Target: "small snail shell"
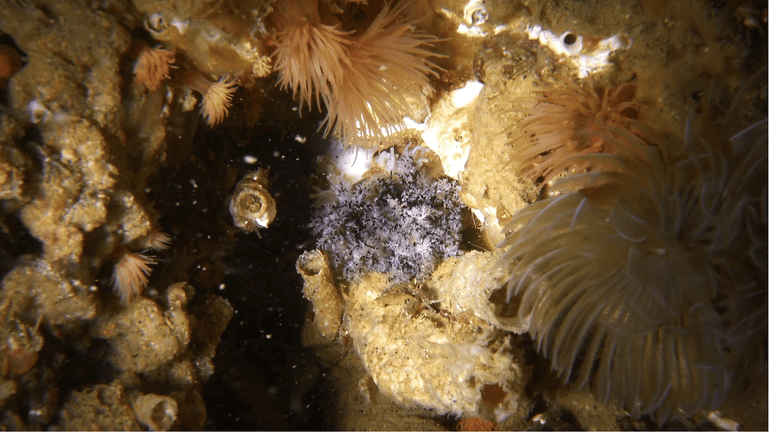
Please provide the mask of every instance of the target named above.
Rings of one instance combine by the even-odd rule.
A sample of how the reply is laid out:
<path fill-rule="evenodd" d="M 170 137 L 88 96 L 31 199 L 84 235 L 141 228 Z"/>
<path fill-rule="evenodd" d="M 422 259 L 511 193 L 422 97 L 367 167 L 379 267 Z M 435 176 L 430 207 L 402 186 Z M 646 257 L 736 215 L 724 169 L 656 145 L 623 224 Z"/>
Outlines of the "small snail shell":
<path fill-rule="evenodd" d="M 169 18 L 165 17 L 162 13 L 158 12 L 146 16 L 144 22 L 144 27 L 153 38 L 160 41 L 169 41 L 175 38 L 179 38 L 186 33 L 190 25 L 190 20 L 186 20 L 173 17 Z"/>
<path fill-rule="evenodd" d="M 276 212 L 275 202 L 267 190 L 267 170 L 259 170 L 249 173 L 240 181 L 236 185 L 230 198 L 229 209 L 234 221 L 234 225 L 247 231 L 255 231 L 259 228 L 267 228 L 268 224 L 275 218 Z"/>
<path fill-rule="evenodd" d="M 145 29 L 155 37 L 161 36 L 165 33 L 168 28 L 166 21 L 161 13 L 153 13 L 145 18 L 144 25 Z"/>

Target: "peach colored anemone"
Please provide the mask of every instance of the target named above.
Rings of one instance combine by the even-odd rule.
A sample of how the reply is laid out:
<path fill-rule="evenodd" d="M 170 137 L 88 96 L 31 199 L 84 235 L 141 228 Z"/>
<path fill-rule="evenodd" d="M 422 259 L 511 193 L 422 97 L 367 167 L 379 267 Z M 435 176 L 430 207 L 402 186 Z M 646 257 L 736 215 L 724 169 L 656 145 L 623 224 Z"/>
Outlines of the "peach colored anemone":
<path fill-rule="evenodd" d="M 228 115 L 233 94 L 237 89 L 237 83 L 233 78 L 228 75 L 222 76 L 217 82 L 212 82 L 202 74 L 195 70 L 190 70 L 180 75 L 180 82 L 185 86 L 201 94 L 203 98 L 200 109 L 200 113 L 209 126 L 213 126 L 221 122 Z"/>
<path fill-rule="evenodd" d="M 151 91 L 157 90 L 160 86 L 161 82 L 169 77 L 169 71 L 175 60 L 175 51 L 169 50 L 159 47 L 151 48 L 147 47 L 142 49 L 136 62 L 133 71 L 136 82 L 145 86 Z"/>
<path fill-rule="evenodd" d="M 274 20 L 277 29 L 274 54 L 281 88 L 290 87 L 300 103 L 300 107 L 317 105 L 320 111 L 322 102 L 329 112 L 321 125 L 325 136 L 331 133 L 347 141 L 359 137 L 383 137 L 383 129 L 389 130 L 403 128 L 403 117 L 409 110 L 408 93 L 415 90 L 425 93 L 432 92 L 428 79 L 429 74 L 436 75 L 436 67 L 428 58 L 437 56 L 429 50 L 438 39 L 414 29 L 418 19 L 408 12 L 410 3 L 404 0 L 395 8 L 386 5 L 368 28 L 359 34 L 342 31 L 338 25 L 325 24 L 319 15 L 316 1 L 288 0 L 277 5 Z"/>
<path fill-rule="evenodd" d="M 116 262 L 112 277 L 112 284 L 118 293 L 122 305 L 128 305 L 135 297 L 139 295 L 148 281 L 148 277 L 151 271 L 150 265 L 155 264 L 154 259 L 150 256 L 145 255 L 124 250 Z"/>
<path fill-rule="evenodd" d="M 169 235 L 159 230 L 155 230 L 149 235 L 148 235 L 146 240 L 147 248 L 153 249 L 159 251 L 163 250 L 168 249 L 172 239 Z"/>
<path fill-rule="evenodd" d="M 228 114 L 233 94 L 237 88 L 236 82 L 229 76 L 223 76 L 219 81 L 212 83 L 204 95 L 200 111 L 208 125 L 213 126 L 221 122 Z"/>
<path fill-rule="evenodd" d="M 605 131 L 609 128 L 619 127 L 639 135 L 638 106 L 633 100 L 635 95 L 635 84 L 629 83 L 616 87 L 606 87 L 600 95 L 591 83 L 582 87 L 570 82 L 568 88 L 555 88 L 539 91 L 536 98 L 528 104 L 528 115 L 517 127 L 524 133 L 517 136 L 513 143 L 520 174 L 536 182 L 542 181 L 541 186 L 547 183 L 563 171 L 578 172 L 595 168 L 592 161 L 576 160 L 570 159 L 575 155 L 595 153 L 615 153 L 620 142 L 593 132 Z"/>
<path fill-rule="evenodd" d="M 427 95 L 433 91 L 427 76 L 436 74 L 436 67 L 428 58 L 437 56 L 428 49 L 439 39 L 415 30 L 418 18 L 408 14 L 409 2 L 404 1 L 392 10 L 387 4 L 365 32 L 355 38 L 355 42 L 350 49 L 350 62 L 342 64 L 344 72 L 336 97 L 327 101 L 328 115 L 323 123 L 325 136 L 334 129 L 336 135 L 350 139 L 357 137 L 383 137 L 387 130 L 402 129 L 403 117 L 410 111 L 408 98 L 415 95 L 409 91 L 414 88 Z"/>
<path fill-rule="evenodd" d="M 281 89 L 291 88 L 296 99 L 299 93 L 300 115 L 305 104 L 312 108 L 314 100 L 320 112 L 322 100 L 330 101 L 343 77 L 342 63 L 349 62 L 348 48 L 352 43 L 348 33 L 340 30 L 338 25 L 328 25 L 321 22 L 316 1 L 287 0 L 276 3 L 275 19 L 280 30 L 275 35 L 275 69 L 279 74 L 279 85 Z"/>

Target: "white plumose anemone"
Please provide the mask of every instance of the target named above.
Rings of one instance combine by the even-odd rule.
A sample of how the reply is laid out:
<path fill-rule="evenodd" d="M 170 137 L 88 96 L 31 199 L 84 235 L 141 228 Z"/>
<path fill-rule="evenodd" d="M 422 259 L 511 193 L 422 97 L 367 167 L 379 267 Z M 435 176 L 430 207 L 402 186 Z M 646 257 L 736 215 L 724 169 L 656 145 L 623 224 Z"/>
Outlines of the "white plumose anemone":
<path fill-rule="evenodd" d="M 747 350 L 751 350 L 766 323 L 766 304 L 767 254 L 767 136 L 766 120 L 747 128 L 727 143 L 714 144 L 688 133 L 685 141 L 686 155 L 678 162 L 665 161 L 658 149 L 615 127 L 601 138 L 616 140 L 619 153 L 574 156 L 576 161 L 601 166 L 603 170 L 571 175 L 554 185 L 560 195 L 535 203 L 516 214 L 507 228 L 509 235 L 501 246 L 508 250 L 500 263 L 512 272 L 508 285 L 509 301 L 518 305 L 518 326 L 527 328 L 554 369 L 580 386 L 589 385 L 597 396 L 636 415 L 651 414 L 661 421 L 720 406 L 736 376 L 746 375 L 738 366 Z"/>

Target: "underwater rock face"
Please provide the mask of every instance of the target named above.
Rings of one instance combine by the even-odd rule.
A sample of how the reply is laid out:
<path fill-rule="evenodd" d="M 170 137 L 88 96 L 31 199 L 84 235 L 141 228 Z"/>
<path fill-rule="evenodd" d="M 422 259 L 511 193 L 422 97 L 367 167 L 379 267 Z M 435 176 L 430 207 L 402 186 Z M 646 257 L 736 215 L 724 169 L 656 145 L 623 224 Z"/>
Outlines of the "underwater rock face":
<path fill-rule="evenodd" d="M 455 305 L 443 296 L 450 292 L 438 290 L 439 298 L 426 301 L 415 295 L 420 290 L 408 287 L 394 288 L 385 274 L 370 273 L 345 291 L 344 305 L 337 296 L 318 296 L 319 292 L 335 295 L 337 289 L 329 280 L 317 281 L 318 277 L 329 273 L 328 263 L 319 252 L 308 252 L 299 259 L 298 266 L 305 279 L 306 288 L 318 287 L 314 295 L 310 297 L 315 313 L 313 323 L 324 338 L 333 342 L 337 337 L 336 333 L 325 331 L 335 315 L 331 312 L 344 308 L 342 319 L 343 339 L 350 339 L 356 352 L 380 393 L 401 405 L 432 410 L 439 414 L 449 414 L 460 417 L 482 416 L 500 422 L 524 409 L 520 402 L 528 375 L 521 353 L 511 346 L 509 336 L 499 336 L 493 327 L 470 311 L 452 307 L 436 311 L 432 305 Z M 435 274 L 450 274 L 458 260 L 454 260 L 441 267 Z M 444 278 L 426 284 L 430 287 L 450 281 Z"/>
<path fill-rule="evenodd" d="M 767 4 L 755 1 L 682 1 L 556 2 L 549 0 L 108 0 L 28 0 L 3 2 L 0 14 L 0 427 L 6 429 L 231 429 L 542 430 L 767 429 L 767 85 L 764 72 L 767 66 Z M 658 146 L 667 169 L 650 171 L 655 194 L 638 178 L 617 203 L 607 203 L 610 188 L 590 188 L 569 174 L 594 174 L 622 159 L 606 157 L 620 134 L 592 135 L 606 121 Z M 341 180 L 314 159 L 334 157 L 324 135 L 342 137 L 354 164 L 377 152 L 379 163 L 362 178 Z M 423 164 L 413 147 L 430 147 L 441 164 Z M 734 117 L 709 119 L 702 128 L 686 120 L 726 111 Z M 563 164 L 576 151 L 604 156 Z M 724 148 L 690 151 L 718 136 Z M 655 213 L 656 202 L 689 210 Z M 259 167 L 270 173 L 270 189 L 254 172 Z M 615 283 L 630 278 L 643 296 Z M 721 85 L 732 96 L 709 103 Z M 310 188 L 326 188 L 311 207 Z M 620 336 L 647 342 L 612 344 Z M 607 309 L 581 308 L 599 299 Z M 566 176 L 574 190 L 557 186 Z M 572 266 L 559 268 L 568 255 Z"/>
<path fill-rule="evenodd" d="M 109 385 L 103 384 L 78 392 L 73 393 L 66 401 L 60 415 L 59 426 L 64 430 L 109 430 L 136 431 L 140 428 L 123 387 L 118 381 Z"/>
<path fill-rule="evenodd" d="M 191 331 L 189 322 L 182 308 L 186 302 L 173 304 L 165 312 L 154 302 L 145 298 L 139 298 L 119 314 L 100 324 L 94 329 L 94 337 L 110 340 L 113 348 L 112 363 L 119 369 L 140 373 L 154 370 L 169 362 L 181 353 L 189 345 Z"/>
<path fill-rule="evenodd" d="M 518 357 L 514 355 L 507 337 L 495 338 L 494 329 L 472 316 L 464 315 L 452 319 L 435 312 L 409 293 L 385 292 L 388 286 L 385 277 L 375 274 L 367 277 L 350 289 L 344 324 L 356 350 L 380 391 L 403 404 L 433 409 L 439 414 L 451 414 L 455 416 L 488 416 L 499 422 L 519 410 L 519 401 L 526 378 Z"/>
<path fill-rule="evenodd" d="M 71 2 L 37 2 L 5 4 L 0 12 L 0 35 L 3 39 L 0 63 L 18 50 L 22 63 L 0 79 L 0 210 L 4 232 L 10 222 L 17 231 L 12 238 L 23 241 L 16 256 L 9 253 L 9 243 L 2 239 L 3 278 L 2 283 L 0 367 L 4 426 L 15 429 L 45 429 L 57 422 L 64 429 L 140 429 L 137 421 L 154 429 L 202 428 L 206 411 L 199 394 L 200 384 L 213 374 L 212 356 L 233 311 L 226 301 L 218 302 L 205 295 L 199 298 L 206 310 L 188 302 L 196 290 L 184 283 L 147 284 L 151 266 L 163 260 L 136 251 L 168 249 L 173 239 L 160 230 L 159 217 L 148 197 L 150 180 L 166 157 L 166 131 L 179 140 L 192 134 L 179 129 L 185 118 L 178 103 L 166 101 L 174 93 L 148 92 L 132 75 L 131 59 L 139 45 L 136 24 L 142 23 L 128 2 L 100 5 L 75 0 Z M 157 419 L 146 413 L 147 403 L 131 408 L 140 388 L 160 398 L 173 416 Z M 155 86 L 166 86 L 168 71 Z M 199 321 L 211 320 L 208 327 L 199 326 Z M 179 410 L 171 410 L 179 398 Z"/>

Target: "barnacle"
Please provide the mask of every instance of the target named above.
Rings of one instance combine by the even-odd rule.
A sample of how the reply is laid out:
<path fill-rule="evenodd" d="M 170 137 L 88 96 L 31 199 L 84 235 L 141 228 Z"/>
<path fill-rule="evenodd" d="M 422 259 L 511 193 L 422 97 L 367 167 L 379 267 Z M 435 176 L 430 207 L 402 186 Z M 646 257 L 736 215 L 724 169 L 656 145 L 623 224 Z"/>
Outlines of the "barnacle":
<path fill-rule="evenodd" d="M 142 49 L 136 62 L 134 68 L 135 81 L 145 86 L 151 91 L 157 90 L 163 80 L 169 78 L 169 70 L 175 60 L 175 52 L 172 50 L 167 50 L 161 47 L 150 48 L 150 46 Z"/>
<path fill-rule="evenodd" d="M 606 131 L 607 127 L 620 127 L 640 135 L 639 111 L 634 99 L 636 89 L 634 83 L 627 83 L 617 87 L 606 87 L 598 92 L 591 83 L 581 87 L 571 81 L 568 88 L 553 88 L 539 91 L 536 98 L 528 103 L 528 116 L 517 126 L 524 133 L 516 135 L 513 142 L 515 157 L 518 161 L 520 174 L 535 181 L 542 177 L 541 187 L 567 168 L 576 172 L 596 168 L 600 161 L 572 159 L 573 155 L 595 153 L 612 153 L 617 152 L 616 146 L 624 142 L 589 132 Z"/>
<path fill-rule="evenodd" d="M 269 223 L 275 218 L 276 212 L 275 202 L 268 192 L 267 170 L 258 170 L 249 173 L 238 183 L 233 191 L 229 204 L 229 209 L 235 225 L 247 231 L 255 231 L 259 228 L 267 228 Z"/>
<path fill-rule="evenodd" d="M 289 0 L 278 5 L 274 19 L 277 28 L 275 44 L 276 69 L 279 73 L 280 88 L 291 87 L 295 96 L 299 93 L 300 111 L 305 103 L 312 106 L 314 99 L 319 108 L 322 100 L 329 113 L 321 125 L 325 136 L 332 132 L 347 141 L 360 137 L 383 137 L 383 129 L 400 128 L 403 124 L 403 117 L 409 110 L 408 94 L 414 87 L 427 94 L 432 90 L 428 80 L 428 74 L 436 75 L 436 67 L 428 58 L 437 56 L 428 49 L 438 40 L 434 37 L 416 30 L 415 25 L 419 19 L 408 12 L 409 2 L 403 2 L 394 8 L 386 5 L 366 30 L 359 34 L 344 31 L 337 25 L 324 24 L 316 1 Z"/>
<path fill-rule="evenodd" d="M 147 278 L 151 272 L 150 265 L 155 263 L 154 259 L 150 256 L 132 252 L 122 247 L 115 262 L 115 265 L 112 277 L 112 284 L 118 293 L 122 305 L 129 305 L 133 299 L 140 294 L 143 288 L 147 283 Z"/>
<path fill-rule="evenodd" d="M 659 150 L 619 127 L 599 137 L 615 143 L 617 154 L 574 155 L 567 163 L 599 164 L 603 170 L 572 175 L 553 186 L 560 195 L 535 203 L 516 214 L 507 229 L 510 234 L 502 245 L 508 250 L 500 265 L 510 268 L 509 299 L 518 306 L 518 321 L 534 336 L 538 347 L 560 374 L 582 386 L 589 385 L 595 394 L 637 415 L 652 414 L 662 421 L 672 416 L 686 416 L 698 409 L 719 407 L 735 379 L 747 374 L 739 365 L 747 353 L 761 353 L 761 329 L 766 326 L 766 263 L 751 262 L 752 251 L 766 249 L 767 225 L 758 215 L 765 215 L 767 147 L 766 122 L 761 122 L 739 133 L 729 146 L 690 135 L 685 144 L 687 155 L 677 162 L 667 162 Z"/>

